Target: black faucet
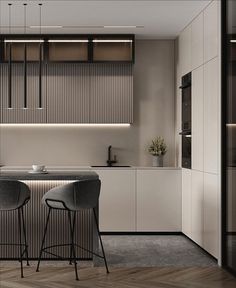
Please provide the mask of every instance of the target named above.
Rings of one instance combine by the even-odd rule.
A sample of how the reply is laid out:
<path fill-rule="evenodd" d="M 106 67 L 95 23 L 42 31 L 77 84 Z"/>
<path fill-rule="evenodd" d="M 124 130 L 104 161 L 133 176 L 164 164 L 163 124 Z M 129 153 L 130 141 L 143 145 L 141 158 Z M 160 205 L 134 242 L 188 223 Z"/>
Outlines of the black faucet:
<path fill-rule="evenodd" d="M 117 163 L 116 155 L 114 155 L 114 159 L 112 161 L 111 156 L 111 151 L 112 147 L 111 144 L 108 148 L 108 156 L 107 165 L 110 167 L 112 167 L 112 163 L 113 164 Z"/>

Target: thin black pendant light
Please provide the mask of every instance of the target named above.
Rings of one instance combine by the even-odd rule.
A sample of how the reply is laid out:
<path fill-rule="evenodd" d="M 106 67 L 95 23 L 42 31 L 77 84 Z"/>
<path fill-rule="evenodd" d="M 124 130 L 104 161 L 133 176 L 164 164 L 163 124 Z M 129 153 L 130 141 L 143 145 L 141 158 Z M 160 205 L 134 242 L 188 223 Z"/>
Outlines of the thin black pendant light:
<path fill-rule="evenodd" d="M 23 108 L 26 109 L 27 109 L 27 45 L 25 41 L 24 46 L 24 103 Z M 26 3 L 22 4 L 24 5 L 24 35 L 26 35 L 26 9 L 27 5 Z"/>
<path fill-rule="evenodd" d="M 8 44 L 8 109 L 12 109 L 12 45 L 10 41 Z M 11 8 L 12 4 L 10 3 L 8 3 L 9 11 L 9 35 L 11 35 Z"/>
<path fill-rule="evenodd" d="M 42 49 L 43 45 L 41 41 L 39 44 L 39 101 L 38 105 L 39 104 L 38 108 L 41 109 L 42 109 Z M 37 4 L 39 5 L 39 12 L 40 20 L 39 18 L 40 26 L 39 24 L 40 30 L 40 36 L 41 38 L 41 34 L 42 30 L 41 32 L 42 22 L 42 3 Z"/>

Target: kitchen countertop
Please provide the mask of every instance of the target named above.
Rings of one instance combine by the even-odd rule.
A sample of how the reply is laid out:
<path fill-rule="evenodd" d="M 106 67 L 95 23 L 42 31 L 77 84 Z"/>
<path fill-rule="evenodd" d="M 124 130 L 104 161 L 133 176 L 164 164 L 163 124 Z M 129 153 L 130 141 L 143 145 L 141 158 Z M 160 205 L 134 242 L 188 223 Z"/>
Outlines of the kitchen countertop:
<path fill-rule="evenodd" d="M 47 174 L 34 174 L 28 173 L 28 171 L 17 170 L 13 171 L 1 171 L 0 174 L 0 179 L 3 180 L 83 180 L 87 179 L 89 180 L 94 179 L 98 179 L 98 174 L 92 171 L 50 171 L 49 170 Z"/>
<path fill-rule="evenodd" d="M 47 170 L 50 174 L 56 172 L 60 172 L 64 174 L 68 172 L 74 172 L 83 170 L 84 172 L 89 171 L 87 172 L 91 172 L 95 170 L 181 170 L 181 167 L 160 167 L 144 166 L 140 166 L 120 167 L 103 167 L 79 166 L 46 166 Z M 28 174 L 27 172 L 32 168 L 28 166 L 4 166 L 2 167 L 1 168 L 0 173 L 11 172 L 19 172 L 21 171 Z M 49 174 L 45 174 L 45 176 L 47 175 Z"/>

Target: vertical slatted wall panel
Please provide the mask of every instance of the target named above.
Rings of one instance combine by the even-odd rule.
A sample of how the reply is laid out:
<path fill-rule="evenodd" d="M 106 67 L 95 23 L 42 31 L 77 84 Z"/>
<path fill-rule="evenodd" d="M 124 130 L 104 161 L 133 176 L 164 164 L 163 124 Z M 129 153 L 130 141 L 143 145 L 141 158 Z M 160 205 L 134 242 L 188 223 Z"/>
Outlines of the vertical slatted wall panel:
<path fill-rule="evenodd" d="M 39 75 L 38 77 L 39 68 L 37 64 L 31 63 L 27 65 L 27 109 L 22 109 L 24 105 L 24 80 L 23 82 L 24 69 L 23 64 L 17 63 L 19 64 L 12 64 L 12 109 L 8 109 L 8 64 L 1 64 L 0 67 L 1 85 L 0 89 L 1 101 L 2 112 L 1 123 L 46 123 L 46 109 L 47 105 L 46 100 L 47 100 L 46 89 L 46 79 L 45 75 L 46 65 L 43 65 L 42 70 L 42 99 L 43 109 L 38 109 L 39 105 Z"/>
<path fill-rule="evenodd" d="M 37 109 L 39 101 L 38 88 L 38 66 L 36 63 L 28 64 L 27 89 L 28 87 L 28 109 L 22 109 L 24 96 L 23 77 L 23 64 L 13 64 L 12 71 L 12 105 L 14 109 L 11 110 L 7 109 L 8 105 L 8 64 L 0 64 L 1 82 L 0 90 L 2 106 L 2 113 L 1 122 L 4 123 L 105 123 L 133 123 L 133 64 L 78 64 L 74 63 L 70 64 L 49 63 L 48 65 L 43 65 L 42 90 L 42 94 L 43 110 Z"/>
<path fill-rule="evenodd" d="M 48 102 L 48 112 L 47 116 L 48 120 L 48 123 L 89 123 L 89 93 L 90 89 L 89 80 L 89 65 L 85 64 L 54 64 L 48 64 L 47 73 L 48 82 L 47 86 Z"/>
<path fill-rule="evenodd" d="M 91 92 L 90 99 L 91 103 L 90 107 L 91 123 L 133 123 L 133 66 L 130 64 L 91 64 Z"/>
<path fill-rule="evenodd" d="M 40 246 L 42 240 L 44 227 L 48 210 L 45 206 L 41 204 L 41 199 L 45 192 L 56 186 L 68 183 L 68 181 L 23 181 L 31 188 L 31 200 L 24 208 L 26 223 L 27 235 L 29 246 L 29 258 L 38 258 Z M 58 210 L 53 210 L 51 219 L 49 223 L 48 232 L 46 240 L 46 245 L 60 244 L 69 243 L 69 235 L 68 216 L 64 211 Z M 77 221 L 75 239 L 78 244 L 88 249 L 92 250 L 94 242 L 93 241 L 93 214 L 89 211 L 80 211 L 77 216 Z M 19 241 L 18 232 L 18 220 L 16 211 L 11 211 L 7 212 L 0 212 L 0 243 L 11 243 Z M 19 248 L 12 246 L 0 246 L 0 259 L 9 258 L 18 258 Z M 59 247 L 61 248 L 54 248 L 50 251 L 65 257 L 69 257 L 69 248 Z M 78 248 L 76 250 L 78 258 L 86 259 L 91 258 L 91 254 Z M 43 258 L 53 258 L 53 257 L 44 253 Z"/>

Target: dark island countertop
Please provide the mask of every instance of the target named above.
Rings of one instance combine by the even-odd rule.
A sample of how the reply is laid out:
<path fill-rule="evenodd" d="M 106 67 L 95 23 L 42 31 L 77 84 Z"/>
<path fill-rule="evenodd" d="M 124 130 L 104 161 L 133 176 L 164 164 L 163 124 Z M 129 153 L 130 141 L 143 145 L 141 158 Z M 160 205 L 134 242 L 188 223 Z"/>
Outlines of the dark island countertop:
<path fill-rule="evenodd" d="M 0 171 L 0 180 L 33 180 L 31 181 L 40 180 L 67 180 L 71 181 L 78 180 L 90 180 L 97 179 L 99 178 L 98 174 L 92 171 L 50 171 L 49 170 L 47 174 L 33 174 L 29 173 L 26 171 Z"/>

